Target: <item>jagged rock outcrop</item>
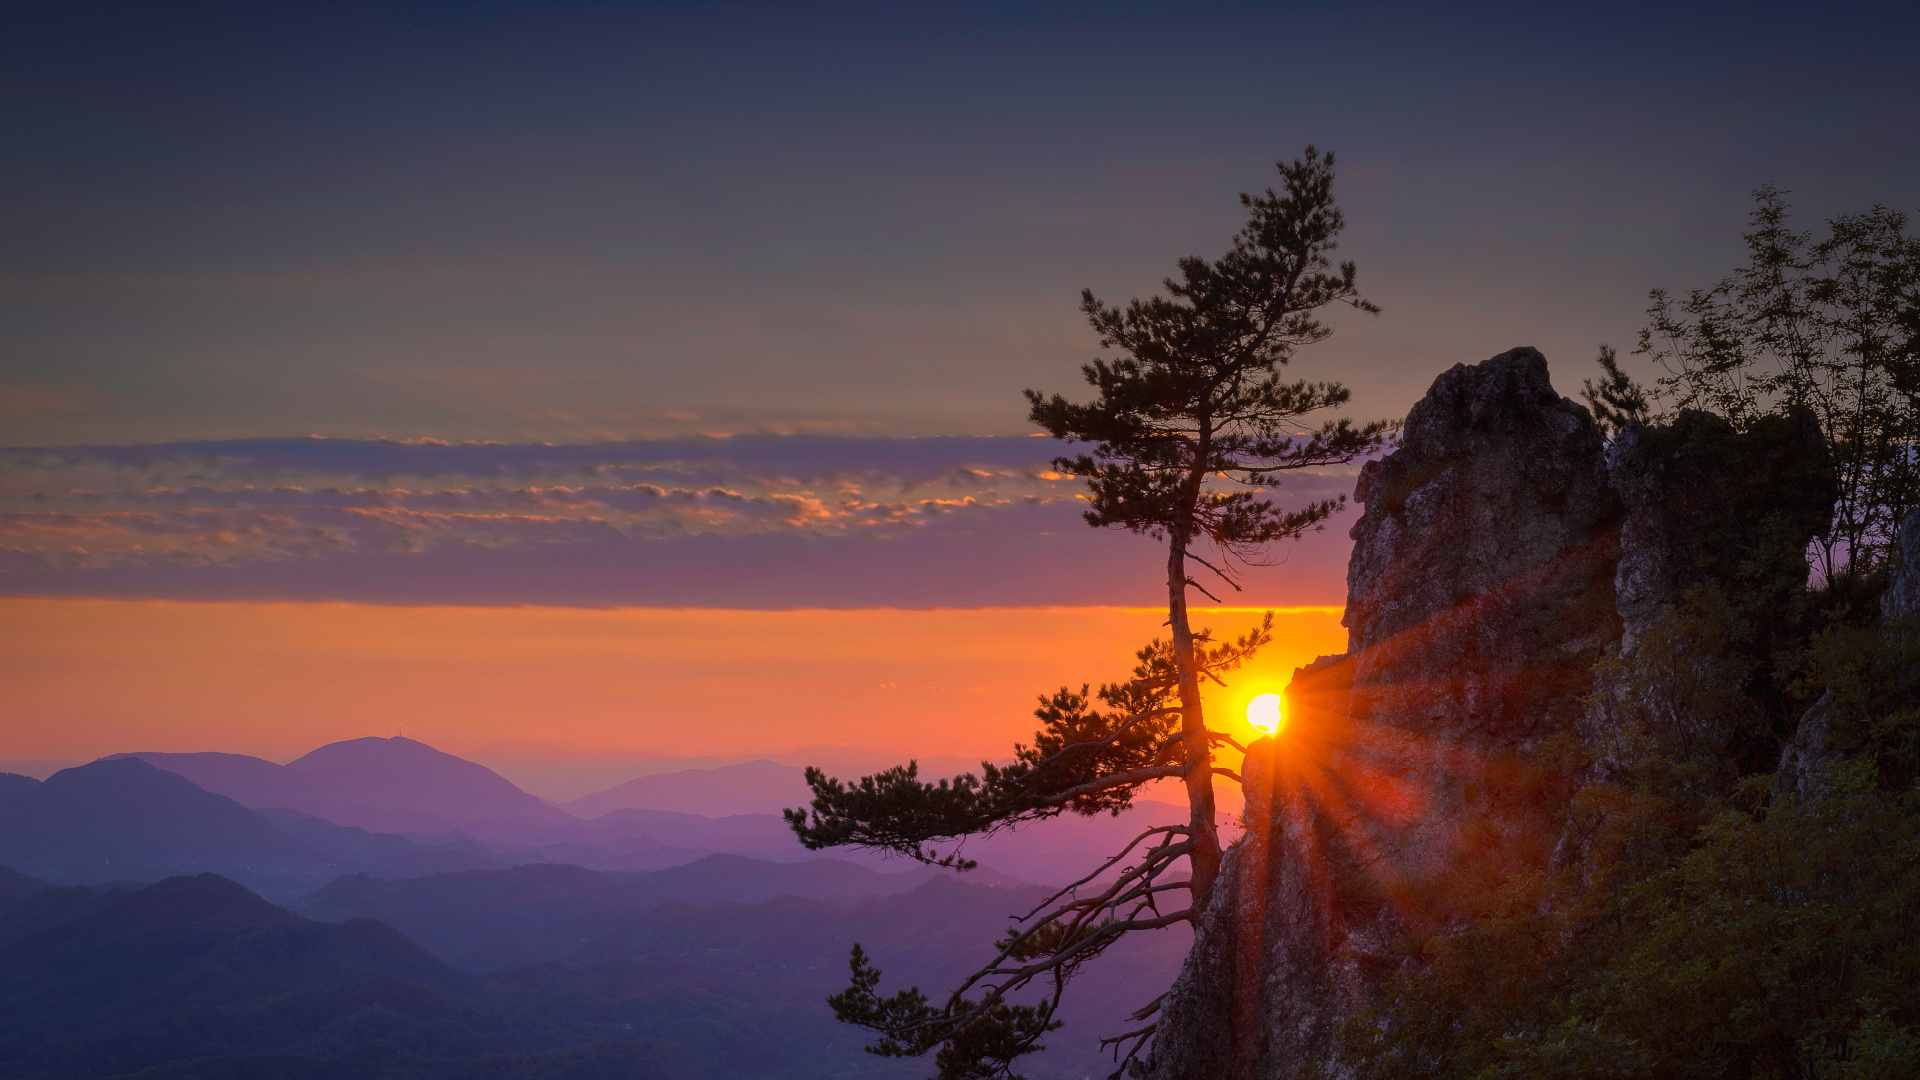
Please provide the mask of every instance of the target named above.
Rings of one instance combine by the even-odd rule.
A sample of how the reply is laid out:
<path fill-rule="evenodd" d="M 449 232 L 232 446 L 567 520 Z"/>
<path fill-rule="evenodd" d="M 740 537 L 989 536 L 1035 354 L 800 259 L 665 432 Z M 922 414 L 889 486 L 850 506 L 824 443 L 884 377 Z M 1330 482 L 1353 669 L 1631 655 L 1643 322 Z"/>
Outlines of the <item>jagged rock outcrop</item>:
<path fill-rule="evenodd" d="M 1737 586 L 1748 594 L 1739 601 L 1758 610 L 1785 604 L 1807 582 L 1806 545 L 1828 526 L 1837 489 L 1831 457 L 1814 416 L 1803 408 L 1787 416 L 1765 416 L 1740 433 L 1718 415 L 1683 410 L 1670 426 L 1627 425 L 1608 450 L 1608 479 L 1625 504 L 1615 602 L 1623 623 L 1623 649 L 1629 650 L 1664 611 L 1679 603 L 1688 588 L 1708 581 Z"/>
<path fill-rule="evenodd" d="M 1257 742 L 1246 762 L 1248 839 L 1230 852 L 1186 966 L 1165 1004 L 1149 1074 L 1157 1080 L 1259 1080 L 1340 1076 L 1339 1029 L 1387 975 L 1406 966 L 1405 941 L 1467 925 L 1515 873 L 1544 866 L 1562 835 L 1550 809 L 1573 781 L 1540 760 L 1542 746 L 1607 719 L 1594 664 L 1626 647 L 1703 583 L 1746 590 L 1735 602 L 1758 609 L 1805 586 L 1805 543 L 1825 524 L 1832 505 L 1832 468 L 1817 429 L 1807 417 L 1764 421 L 1741 433 L 1709 414 L 1685 413 L 1668 427 L 1631 427 L 1609 448 L 1586 410 L 1554 392 L 1540 352 L 1522 348 L 1442 374 L 1409 415 L 1397 450 L 1362 470 L 1348 579 L 1349 651 L 1296 672 L 1284 738 Z"/>
<path fill-rule="evenodd" d="M 1396 452 L 1364 468 L 1355 494 L 1366 510 L 1354 528 L 1347 614 L 1351 652 L 1321 661 L 1295 677 L 1287 736 L 1250 761 L 1249 831 L 1268 841 L 1243 843 L 1231 852 L 1213 904 L 1201 919 L 1193 955 L 1167 1004 L 1150 1074 L 1161 1080 L 1294 1076 L 1330 1060 L 1338 1022 L 1362 1001 L 1367 983 L 1395 964 L 1394 946 L 1410 930 L 1444 928 L 1471 907 L 1469 876 L 1453 872 L 1464 855 L 1499 861 L 1505 848 L 1552 847 L 1552 825 L 1518 793 L 1530 783 L 1519 755 L 1578 721 L 1594 663 L 1619 636 L 1612 595 L 1620 505 L 1606 477 L 1603 438 L 1585 409 L 1553 392 L 1543 355 L 1526 347 L 1442 374 L 1410 414 Z"/>
<path fill-rule="evenodd" d="M 1346 614 L 1357 711 L 1376 724 L 1422 735 L 1442 734 L 1455 747 L 1518 749 L 1571 718 L 1570 706 L 1584 694 L 1592 664 L 1618 635 L 1612 598 L 1620 504 L 1607 479 L 1604 440 L 1586 410 L 1554 392 L 1540 352 L 1522 347 L 1472 367 L 1458 365 L 1440 376 L 1410 413 L 1397 451 L 1363 467 L 1354 496 L 1367 510 L 1353 528 Z"/>
<path fill-rule="evenodd" d="M 1780 753 L 1778 740 L 1796 721 L 1776 679 L 1775 657 L 1810 614 L 1804 602 L 1808 544 L 1828 527 L 1838 489 L 1833 462 L 1815 417 L 1803 408 L 1784 415 L 1759 418 L 1740 432 L 1719 416 L 1687 409 L 1665 426 L 1627 425 L 1609 449 L 1609 477 L 1625 505 L 1615 597 L 1624 628 L 1619 664 L 1610 665 L 1588 713 L 1587 733 L 1603 750 L 1598 774 L 1624 777 L 1626 761 L 1652 753 L 1687 768 L 1696 794 L 1722 788 L 1745 773 L 1774 767 Z"/>

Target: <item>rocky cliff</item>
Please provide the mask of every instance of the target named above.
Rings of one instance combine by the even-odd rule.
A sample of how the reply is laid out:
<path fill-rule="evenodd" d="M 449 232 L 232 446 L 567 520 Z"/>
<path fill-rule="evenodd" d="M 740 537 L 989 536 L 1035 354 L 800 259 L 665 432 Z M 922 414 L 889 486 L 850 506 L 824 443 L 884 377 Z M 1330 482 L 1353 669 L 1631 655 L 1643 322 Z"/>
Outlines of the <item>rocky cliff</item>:
<path fill-rule="evenodd" d="M 1823 518 L 1824 449 L 1797 425 L 1737 435 L 1710 417 L 1685 415 L 1670 428 L 1630 429 L 1610 447 L 1585 409 L 1554 392 L 1541 353 L 1524 348 L 1443 373 L 1409 415 L 1396 451 L 1362 469 L 1348 578 L 1349 651 L 1296 672 L 1284 735 L 1254 744 L 1246 766 L 1248 837 L 1229 853 L 1217 891 L 1197 924 L 1194 950 L 1165 1005 L 1148 1075 L 1161 1080 L 1341 1076 L 1337 1030 L 1387 974 L 1417 963 L 1413 942 L 1471 921 L 1510 876 L 1544 866 L 1560 837 L 1550 809 L 1576 779 L 1555 766 L 1555 749 L 1590 725 L 1596 661 L 1619 650 L 1697 584 L 1767 560 L 1790 565 Z M 1767 514 L 1766 529 L 1745 528 L 1768 499 L 1801 512 Z M 1712 546 L 1698 544 L 1700 522 L 1717 523 Z"/>
<path fill-rule="evenodd" d="M 1889 586 L 1881 599 L 1882 617 L 1890 624 L 1901 624 L 1920 618 L 1920 512 L 1905 518 L 1898 531 L 1899 562 Z M 1910 631 L 1911 627 L 1900 627 L 1904 631 Z"/>

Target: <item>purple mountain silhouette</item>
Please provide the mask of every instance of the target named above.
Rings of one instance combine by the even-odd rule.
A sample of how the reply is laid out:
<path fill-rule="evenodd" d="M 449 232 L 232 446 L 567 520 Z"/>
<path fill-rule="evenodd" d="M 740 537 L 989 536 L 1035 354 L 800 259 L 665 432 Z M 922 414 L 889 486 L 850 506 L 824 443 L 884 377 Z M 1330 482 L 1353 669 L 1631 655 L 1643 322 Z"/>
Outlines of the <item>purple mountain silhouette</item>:
<path fill-rule="evenodd" d="M 218 793 L 251 808 L 278 807 L 300 807 L 327 801 L 324 790 L 308 778 L 274 762 L 246 755 L 220 752 L 181 753 L 141 753 L 112 755 L 104 760 L 134 758 L 188 779 L 205 790 Z"/>
<path fill-rule="evenodd" d="M 325 745 L 284 766 L 245 755 L 218 753 L 138 753 L 119 756 L 138 758 L 253 808 L 291 808 L 339 824 L 383 832 L 430 832 L 461 829 L 486 823 L 565 824 L 573 819 L 485 767 L 403 737 L 369 737 Z"/>
<path fill-rule="evenodd" d="M 592 820 L 617 809 L 665 810 L 717 818 L 745 814 L 777 814 L 783 809 L 805 805 L 812 799 L 801 768 L 763 759 L 714 769 L 693 769 L 641 777 L 561 805 L 575 816 Z"/>
<path fill-rule="evenodd" d="M 54 774 L 44 783 L 15 794 L 0 803 L 0 864 L 53 882 L 92 883 L 128 878 L 149 879 L 185 868 L 237 871 L 298 865 L 313 860 L 313 851 L 231 798 L 202 789 L 188 780 L 138 760 L 101 760 Z"/>

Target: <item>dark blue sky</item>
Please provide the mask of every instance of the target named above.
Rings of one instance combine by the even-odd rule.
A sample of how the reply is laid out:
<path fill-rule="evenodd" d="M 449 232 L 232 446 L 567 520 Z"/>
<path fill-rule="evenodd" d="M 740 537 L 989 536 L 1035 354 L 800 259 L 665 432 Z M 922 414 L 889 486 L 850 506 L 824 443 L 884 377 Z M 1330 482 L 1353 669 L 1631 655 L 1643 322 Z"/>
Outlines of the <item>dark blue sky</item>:
<path fill-rule="evenodd" d="M 1300 369 L 1355 384 L 1357 412 L 1398 416 L 1439 370 L 1523 343 L 1546 349 L 1564 391 L 1576 387 L 1598 342 L 1630 343 L 1648 286 L 1703 284 L 1734 265 L 1749 190 L 1769 180 L 1796 191 L 1804 222 L 1876 202 L 1920 206 L 1920 24 L 1911 5 L 1513 6 L 584 5 L 96 7 L 48 4 L 11 19 L 0 52 L 0 444 L 44 445 L 298 434 L 568 441 L 734 430 L 991 434 L 1023 431 L 1020 388 L 1068 389 L 1094 346 L 1074 308 L 1083 285 L 1113 300 L 1150 292 L 1180 254 L 1217 254 L 1240 219 L 1235 193 L 1269 183 L 1272 161 L 1312 142 L 1339 152 L 1350 256 L 1384 316 L 1348 321 Z"/>
<path fill-rule="evenodd" d="M 1314 143 L 1338 152 L 1349 256 L 1383 316 L 1340 318 L 1338 334 L 1300 357 L 1300 374 L 1348 381 L 1359 416 L 1399 417 L 1441 370 L 1528 343 L 1546 351 L 1562 392 L 1575 392 L 1599 343 L 1631 346 L 1649 287 L 1705 285 L 1737 264 L 1750 190 L 1767 181 L 1794 190 L 1802 225 L 1875 203 L 1920 208 L 1920 21 L 1913 5 L 1570 6 L 512 5 L 125 7 L 44 4 L 9 17 L 0 52 L 0 447 L 96 447 L 0 454 L 0 593 L 523 603 L 917 606 L 1150 602 L 1153 545 L 1080 527 L 1067 486 L 1045 478 L 1046 440 L 902 445 L 898 436 L 1026 434 L 1021 388 L 1071 391 L 1096 345 L 1075 308 L 1082 286 L 1114 301 L 1152 292 L 1182 254 L 1218 255 L 1241 220 L 1236 193 L 1269 184 L 1274 160 Z M 1344 524 L 1254 575 L 1246 603 L 1339 603 Z M 486 477 L 443 468 L 430 448 L 370 466 L 339 445 L 233 442 L 310 435 L 497 442 Z M 622 440 L 743 432 L 875 436 L 822 465 L 794 440 L 736 441 L 719 466 Z M 566 471 L 529 443 L 606 443 Z M 1347 491 L 1344 473 L 1298 480 L 1283 500 Z M 200 439 L 129 457 L 112 446 Z"/>

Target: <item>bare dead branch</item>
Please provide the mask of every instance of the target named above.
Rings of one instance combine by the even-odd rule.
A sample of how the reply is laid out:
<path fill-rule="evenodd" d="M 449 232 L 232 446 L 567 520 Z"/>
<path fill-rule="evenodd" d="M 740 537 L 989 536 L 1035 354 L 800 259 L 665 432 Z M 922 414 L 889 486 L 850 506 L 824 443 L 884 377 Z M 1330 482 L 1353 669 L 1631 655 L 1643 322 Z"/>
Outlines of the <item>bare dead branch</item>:
<path fill-rule="evenodd" d="M 1208 731 L 1208 735 L 1213 741 L 1226 743 L 1243 754 L 1247 752 L 1246 748 L 1230 735 L 1223 732 Z"/>
<path fill-rule="evenodd" d="M 1027 915 L 1019 917 L 1019 921 L 1025 922 L 1036 913 L 1052 904 L 1061 897 L 1090 882 L 1122 860 L 1147 837 L 1160 833 L 1185 835 L 1191 833 L 1188 826 L 1171 825 L 1150 828 L 1129 841 L 1119 852 L 1102 863 L 1099 867 L 1072 883 L 1063 887 L 1030 910 Z"/>
<path fill-rule="evenodd" d="M 1199 590 L 1210 599 L 1217 603 L 1223 602 L 1217 596 L 1203 586 L 1198 581 L 1188 576 L 1185 580 L 1186 585 Z"/>
<path fill-rule="evenodd" d="M 1237 591 L 1244 591 L 1235 579 L 1225 571 L 1188 549 L 1184 552 L 1185 557 L 1199 563 L 1213 572 Z"/>

